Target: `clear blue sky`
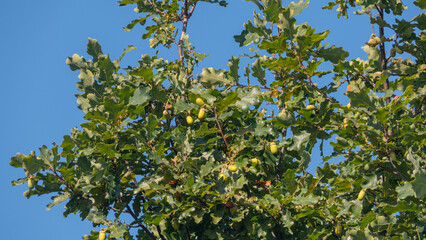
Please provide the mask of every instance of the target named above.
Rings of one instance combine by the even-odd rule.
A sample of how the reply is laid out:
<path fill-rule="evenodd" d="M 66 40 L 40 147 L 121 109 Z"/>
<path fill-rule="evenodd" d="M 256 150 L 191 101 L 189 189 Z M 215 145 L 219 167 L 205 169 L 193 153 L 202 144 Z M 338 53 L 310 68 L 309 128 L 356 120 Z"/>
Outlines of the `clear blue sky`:
<path fill-rule="evenodd" d="M 83 122 L 83 114 L 77 107 L 75 95 L 78 72 L 72 72 L 65 63 L 66 57 L 75 53 L 86 56 L 86 45 L 88 37 L 98 39 L 102 46 L 104 53 L 109 53 L 113 59 L 118 58 L 127 45 L 135 45 L 139 49 L 129 53 L 122 62 L 122 66 L 134 65 L 142 53 L 153 53 L 141 39 L 142 27 L 136 27 L 132 33 L 126 33 L 121 29 L 138 15 L 131 10 L 135 7 L 118 7 L 117 1 L 95 0 L 85 0 L 63 1 L 53 0 L 35 1 L 26 0 L 22 1 L 1 1 L 0 16 L 0 63 L 1 77 L 0 100 L 2 116 L 0 118 L 0 186 L 1 198 L 0 231 L 2 240 L 40 239 L 47 240 L 61 240 L 81 239 L 82 235 L 89 233 L 92 228 L 88 221 L 81 222 L 78 216 L 71 215 L 67 218 L 62 217 L 63 205 L 56 206 L 50 211 L 44 210 L 51 197 L 34 197 L 28 200 L 21 195 L 27 189 L 26 185 L 11 187 L 11 180 L 24 177 L 23 169 L 14 169 L 8 165 L 10 158 L 18 152 L 27 154 L 32 150 L 36 150 L 43 145 L 51 146 L 52 142 L 61 143 L 63 135 L 68 134 L 71 128 Z M 239 34 L 245 21 L 251 18 L 256 5 L 240 0 L 231 0 L 227 8 L 213 7 L 205 3 L 199 4 L 189 25 L 190 40 L 196 47 L 196 51 L 211 54 L 203 63 L 203 67 L 225 68 L 231 54 L 237 55 L 248 49 L 239 48 L 233 40 L 233 35 Z M 366 16 L 352 16 L 349 20 L 341 19 L 337 22 L 336 11 L 319 10 L 324 1 L 315 1 L 299 16 L 299 23 L 306 21 L 319 30 L 332 29 L 328 41 L 333 45 L 341 46 L 350 52 L 352 58 L 367 58 L 361 47 L 368 39 L 372 31 Z M 419 14 L 421 10 L 413 7 L 411 1 L 404 1 L 409 7 L 408 16 Z M 161 56 L 176 58 L 177 54 L 173 52 Z"/>

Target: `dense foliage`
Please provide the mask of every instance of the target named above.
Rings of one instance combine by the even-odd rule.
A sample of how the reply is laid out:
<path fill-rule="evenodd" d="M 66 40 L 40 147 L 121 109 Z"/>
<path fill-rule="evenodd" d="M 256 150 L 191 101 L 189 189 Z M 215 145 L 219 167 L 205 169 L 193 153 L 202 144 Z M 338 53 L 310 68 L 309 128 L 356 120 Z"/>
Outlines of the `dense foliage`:
<path fill-rule="evenodd" d="M 204 68 L 199 73 L 196 66 L 207 55 L 197 52 L 188 40 L 187 26 L 196 7 L 208 7 L 208 3 L 226 6 L 227 1 L 211 0 L 120 0 L 120 5 L 137 4 L 135 11 L 142 15 L 124 29 L 128 31 L 140 24 L 147 30 L 142 37 L 149 40 L 150 48 L 162 46 L 178 50 L 178 60 L 165 60 L 156 56 L 143 55 L 135 67 L 120 67 L 122 56 L 135 47 L 129 46 L 117 61 L 102 52 L 100 43 L 90 38 L 86 49 L 92 60 L 75 55 L 66 60 L 72 71 L 80 70 L 77 101 L 87 121 L 64 137 L 63 142 L 50 148 L 44 146 L 28 155 L 18 153 L 10 162 L 13 167 L 25 169 L 26 176 L 12 184 L 28 183 L 30 189 L 23 194 L 27 197 L 54 193 L 49 208 L 66 201 L 65 216 L 76 213 L 104 229 L 86 234 L 83 239 L 210 239 L 425 239 L 426 183 L 426 125 L 425 121 L 426 75 L 426 13 L 409 20 L 399 18 L 405 7 L 400 0 L 336 0 L 327 4 L 324 9 L 337 9 L 338 17 L 348 17 L 347 11 L 353 11 L 369 18 L 375 31 L 364 47 L 369 59 L 346 59 L 350 55 L 343 49 L 324 42 L 329 32 L 318 32 L 306 23 L 297 24 L 296 17 L 309 5 L 309 0 L 287 3 L 277 0 L 248 0 L 256 5 L 254 19 L 246 23 L 242 32 L 234 38 L 242 46 L 250 45 L 252 49 L 245 55 L 231 57 L 227 69 Z M 332 142 L 332 155 L 322 156 L 323 162 L 313 175 L 306 170 L 311 161 L 314 147 L 319 147 L 322 153 L 325 142 Z M 335 97 L 344 92 L 351 104 L 342 104 Z M 418 0 L 413 3 L 421 9 L 425 9 L 425 2 Z M 335 165 L 328 161 L 333 158 L 340 160 Z"/>

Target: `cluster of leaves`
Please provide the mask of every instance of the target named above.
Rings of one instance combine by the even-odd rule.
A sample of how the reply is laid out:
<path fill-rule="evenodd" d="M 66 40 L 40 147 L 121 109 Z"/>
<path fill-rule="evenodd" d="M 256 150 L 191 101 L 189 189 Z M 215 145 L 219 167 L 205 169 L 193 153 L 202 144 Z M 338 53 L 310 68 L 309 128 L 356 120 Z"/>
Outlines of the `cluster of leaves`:
<path fill-rule="evenodd" d="M 226 1 L 168 0 L 121 0 L 120 5 L 137 4 L 136 11 L 144 15 L 124 28 L 129 31 L 138 24 L 147 25 L 143 39 L 149 39 L 151 47 L 176 45 L 180 57 L 175 61 L 168 61 L 155 56 L 143 55 L 137 67 L 120 68 L 121 57 L 135 47 L 129 46 L 118 60 L 110 60 L 96 40 L 90 39 L 86 49 L 92 60 L 75 55 L 66 60 L 71 69 L 80 70 L 77 101 L 87 121 L 64 137 L 63 142 L 50 148 L 43 146 L 37 156 L 34 151 L 30 155 L 18 154 L 11 159 L 11 166 L 25 169 L 26 177 L 16 180 L 13 184 L 29 183 L 30 189 L 23 194 L 27 197 L 56 193 L 47 209 L 66 201 L 65 217 L 72 212 L 92 222 L 94 226 L 104 226 L 108 239 L 320 239 L 338 239 L 342 237 L 356 239 L 423 239 L 426 233 L 425 224 L 426 173 L 425 166 L 425 100 L 426 96 L 425 23 L 426 15 L 422 14 L 409 21 L 397 19 L 395 25 L 386 22 L 383 14 L 399 15 L 405 8 L 399 0 L 353 0 L 330 2 L 328 8 L 339 5 L 338 14 L 346 17 L 348 6 L 362 8 L 356 13 L 367 15 L 380 30 L 379 36 L 373 35 L 364 48 L 369 54 L 369 60 L 346 60 L 348 53 L 341 48 L 324 43 L 329 31 L 318 32 L 306 23 L 296 24 L 296 17 L 310 2 L 301 0 L 284 6 L 281 0 L 248 0 L 258 7 L 253 20 L 246 23 L 243 32 L 234 39 L 242 46 L 256 46 L 250 55 L 232 57 L 228 62 L 229 69 L 206 68 L 194 77 L 195 66 L 207 55 L 194 52 L 186 34 L 187 24 L 198 2 L 218 3 L 226 7 Z M 332 141 L 333 153 L 323 158 L 325 163 L 314 175 L 306 171 L 310 163 L 313 147 L 319 144 L 321 152 L 325 141 Z M 344 105 L 332 97 L 345 85 L 350 104 Z M 97 239 L 100 232 L 94 230 L 83 239 Z M 343 161 L 331 165 L 328 160 L 340 156 Z M 391 37 L 384 37 L 383 28 L 396 33 Z M 272 141 L 279 147 L 278 154 L 270 149 Z M 243 60 L 251 63 L 240 71 L 240 64 Z M 333 65 L 333 71 L 324 71 L 324 64 Z M 416 0 L 415 4 L 424 10 L 425 5 Z M 198 114 L 196 121 L 185 120 Z M 132 220 L 126 223 L 124 215 L 129 215 Z M 390 45 L 390 55 L 384 48 Z"/>

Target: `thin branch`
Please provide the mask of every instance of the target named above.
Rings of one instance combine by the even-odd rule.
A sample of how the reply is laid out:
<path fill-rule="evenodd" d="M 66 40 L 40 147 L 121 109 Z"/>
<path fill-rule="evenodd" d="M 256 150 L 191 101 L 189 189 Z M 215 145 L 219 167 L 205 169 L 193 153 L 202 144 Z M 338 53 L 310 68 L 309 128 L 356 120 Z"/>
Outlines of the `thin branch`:
<path fill-rule="evenodd" d="M 385 171 L 393 174 L 397 175 L 397 172 L 391 170 L 380 164 L 376 164 Z"/>
<path fill-rule="evenodd" d="M 358 192 L 348 192 L 350 193 L 345 193 L 334 197 L 334 199 L 335 199 L 347 196 L 352 195 Z"/>
<path fill-rule="evenodd" d="M 319 88 L 314 85 L 311 79 L 311 76 L 305 71 L 306 67 L 304 66 L 302 61 L 299 55 L 298 55 L 296 50 L 292 48 L 294 47 L 293 41 L 292 43 L 290 40 L 290 49 L 293 49 L 293 51 L 297 58 L 299 63 L 299 67 L 303 70 L 303 73 L 307 76 L 310 86 L 316 91 L 321 94 L 324 98 L 332 103 L 336 103 L 337 102 L 330 98 L 329 98 L 326 93 L 322 92 Z"/>
<path fill-rule="evenodd" d="M 385 47 L 385 42 L 381 42 L 379 46 L 380 51 L 381 63 L 381 70 L 384 71 L 387 69 L 387 61 Z M 379 6 L 376 4 L 375 3 L 375 7 L 377 10 L 382 21 L 383 20 L 384 22 L 384 16 L 383 9 Z M 380 26 L 379 27 L 379 35 L 380 39 L 384 39 L 385 38 L 384 33 L 384 27 Z M 383 89 L 385 91 L 387 91 L 389 88 L 389 81 L 388 79 L 384 82 Z M 386 99 L 386 102 L 389 104 L 391 100 L 390 97 Z"/>
<path fill-rule="evenodd" d="M 282 167 L 283 169 L 283 161 L 286 148 L 284 146 L 281 148 L 280 155 L 277 168 L 277 177 L 280 182 L 283 172 Z M 288 129 L 284 128 L 282 130 L 282 137 L 284 141 L 287 135 L 287 130 Z"/>
<path fill-rule="evenodd" d="M 397 167 L 394 163 L 392 159 L 389 155 L 390 154 L 387 154 L 387 158 L 388 158 L 391 164 L 395 170 L 397 175 L 398 175 L 405 181 L 407 181 L 405 177 L 402 175 Z M 388 153 L 388 150 L 387 151 Z"/>
<path fill-rule="evenodd" d="M 374 86 L 374 82 L 373 82 L 369 79 L 364 76 L 363 74 L 359 73 L 358 73 L 362 78 L 364 80 L 368 82 L 373 86 Z"/>
<path fill-rule="evenodd" d="M 68 184 L 62 176 L 58 174 L 54 168 L 50 166 L 49 165 L 49 170 L 52 171 L 53 175 L 59 179 L 65 186 L 71 190 L 71 192 L 74 192 L 74 190 L 72 186 Z"/>
<path fill-rule="evenodd" d="M 226 140 L 226 136 L 223 133 L 218 117 L 216 109 L 216 106 L 213 105 L 213 109 L 217 125 L 220 133 L 225 143 L 227 149 L 229 150 L 229 147 Z"/>
<path fill-rule="evenodd" d="M 179 60 L 182 66 L 184 65 L 184 61 L 183 44 L 184 37 L 186 34 L 187 30 L 188 22 L 193 13 L 195 9 L 196 3 L 193 3 L 192 7 L 191 8 L 188 13 L 188 2 L 189 1 L 185 0 L 184 5 L 184 7 L 183 18 L 179 20 L 183 23 L 181 34 L 179 41 L 178 45 L 177 43 L 178 49 Z"/>
<path fill-rule="evenodd" d="M 162 240 L 167 240 L 161 233 L 161 229 L 159 225 L 156 226 L 157 230 L 157 231 L 159 235 Z"/>
<path fill-rule="evenodd" d="M 149 230 L 146 226 L 140 223 L 138 223 L 138 226 L 142 228 L 148 235 L 151 239 L 156 240 L 156 238 Z M 127 205 L 126 208 L 128 212 L 133 218 L 136 222 L 138 219 L 136 215 L 135 215 L 129 205 Z"/>
<path fill-rule="evenodd" d="M 332 103 L 336 103 L 336 101 L 328 97 L 326 93 L 322 92 L 317 86 L 313 85 L 310 86 L 312 87 L 319 93 L 327 100 Z"/>
<path fill-rule="evenodd" d="M 293 42 L 290 41 L 290 49 L 293 49 L 293 50 L 293 52 L 296 56 L 298 60 L 299 66 L 303 71 L 303 72 L 307 77 L 310 85 L 313 86 L 313 81 L 312 83 L 311 77 L 310 75 L 306 73 L 305 69 L 306 67 L 304 66 L 300 57 L 297 53 L 297 51 L 293 48 L 294 46 Z"/>
<path fill-rule="evenodd" d="M 194 11 L 196 6 L 196 2 L 194 3 L 193 4 L 188 14 L 188 18 L 190 18 L 192 15 Z"/>
<path fill-rule="evenodd" d="M 185 225 L 186 232 L 187 236 L 187 239 L 190 240 L 191 239 L 190 236 L 189 228 Z"/>
<path fill-rule="evenodd" d="M 424 104 L 426 97 L 426 96 L 424 96 L 421 102 L 420 103 L 420 104 L 415 112 L 415 115 L 417 115 L 422 112 L 422 105 Z"/>

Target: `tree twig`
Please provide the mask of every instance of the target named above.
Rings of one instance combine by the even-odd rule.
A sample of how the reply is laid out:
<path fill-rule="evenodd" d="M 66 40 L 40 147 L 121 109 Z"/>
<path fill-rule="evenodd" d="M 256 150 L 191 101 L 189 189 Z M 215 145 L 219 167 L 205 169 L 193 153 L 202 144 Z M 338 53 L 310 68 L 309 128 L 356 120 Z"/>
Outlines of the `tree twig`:
<path fill-rule="evenodd" d="M 399 175 L 404 181 L 408 181 L 406 179 L 401 173 L 397 167 L 394 163 L 391 157 L 390 156 L 388 149 L 386 149 L 387 154 L 387 158 L 388 158 L 392 166 L 395 170 L 397 175 Z"/>
<path fill-rule="evenodd" d="M 282 167 L 283 169 L 283 164 L 284 156 L 286 148 L 284 146 L 281 148 L 280 155 L 277 168 L 277 177 L 280 182 L 283 172 Z M 287 130 L 288 129 L 284 128 L 282 130 L 282 137 L 284 141 L 287 135 Z"/>
<path fill-rule="evenodd" d="M 424 104 L 426 97 L 426 96 L 424 96 L 417 109 L 415 112 L 415 115 L 417 115 L 422 112 L 422 105 Z"/>
<path fill-rule="evenodd" d="M 297 59 L 298 59 L 299 66 L 302 70 L 305 75 L 307 76 L 309 84 L 314 90 L 321 94 L 324 98 L 332 103 L 336 103 L 337 102 L 330 98 L 329 98 L 326 93 L 322 92 L 319 88 L 314 85 L 311 79 L 311 76 L 305 71 L 306 67 L 303 64 L 300 57 L 295 49 L 293 49 L 294 45 L 293 42 L 290 41 L 290 49 L 292 49 L 294 54 L 295 54 Z"/>
<path fill-rule="evenodd" d="M 217 125 L 220 133 L 225 143 L 227 149 L 229 150 L 229 147 L 226 140 L 226 136 L 223 133 L 218 117 L 216 109 L 216 106 L 213 105 L 213 109 Z"/>
<path fill-rule="evenodd" d="M 142 228 L 148 235 L 151 239 L 156 240 L 155 236 L 152 234 L 146 226 L 140 223 L 138 223 L 138 226 Z M 136 215 L 135 215 L 129 205 L 127 205 L 126 208 L 128 212 L 133 218 L 136 222 L 138 219 Z"/>

